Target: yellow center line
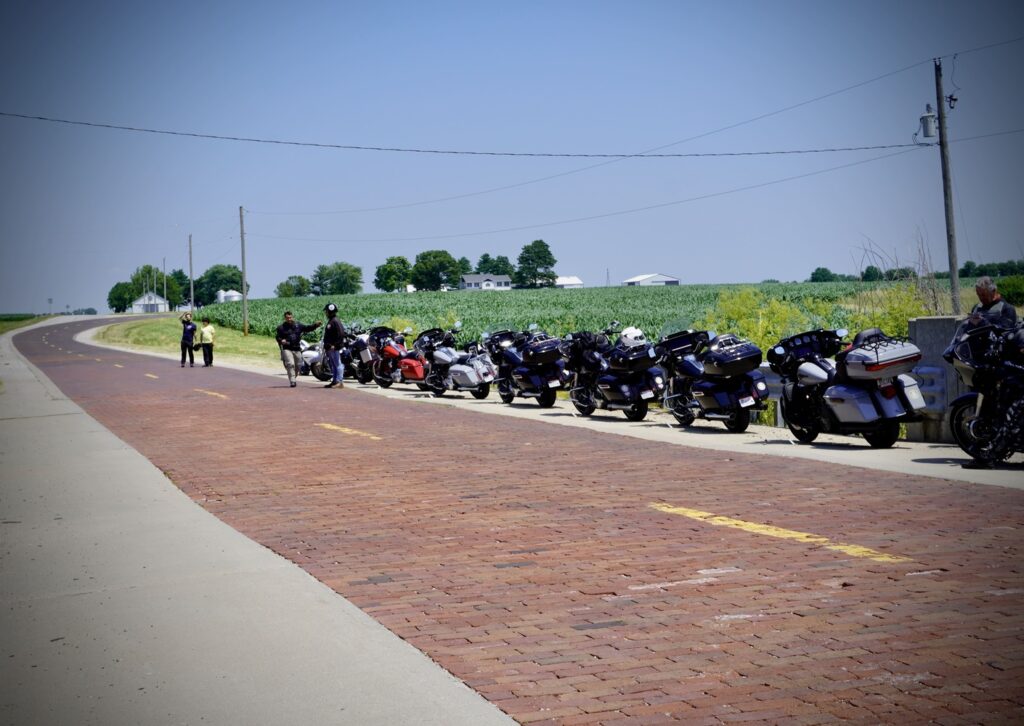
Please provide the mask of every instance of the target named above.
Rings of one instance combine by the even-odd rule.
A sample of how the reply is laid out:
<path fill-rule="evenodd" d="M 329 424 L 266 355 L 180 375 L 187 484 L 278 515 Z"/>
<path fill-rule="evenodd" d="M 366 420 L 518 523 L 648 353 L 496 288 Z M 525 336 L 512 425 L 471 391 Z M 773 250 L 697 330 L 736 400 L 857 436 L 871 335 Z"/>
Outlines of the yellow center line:
<path fill-rule="evenodd" d="M 216 392 L 203 389 L 195 388 L 194 390 L 201 393 L 223 399 L 228 399 L 229 397 L 227 395 Z"/>
<path fill-rule="evenodd" d="M 726 526 L 757 534 L 783 539 L 787 539 L 817 545 L 827 549 L 842 552 L 851 556 L 867 558 L 877 562 L 894 563 L 912 562 L 911 558 L 883 553 L 863 546 L 834 542 L 824 536 L 741 520 L 683 507 L 677 507 L 664 503 L 651 503 L 650 507 L 665 513 L 678 515 L 705 522 L 717 526 Z"/>
<path fill-rule="evenodd" d="M 365 432 L 328 423 L 318 423 L 313 425 L 329 430 L 335 431 L 349 435 L 364 437 L 376 441 L 382 440 L 381 437 Z"/>
<path fill-rule="evenodd" d="M 116 364 L 115 362 L 114 366 L 119 368 L 123 368 L 124 366 L 120 364 Z"/>
<path fill-rule="evenodd" d="M 150 373 L 146 373 L 145 376 L 154 379 L 158 379 L 158 376 L 155 375 Z"/>
<path fill-rule="evenodd" d="M 98 358 L 93 359 L 97 362 L 101 362 L 103 361 L 99 358 Z"/>

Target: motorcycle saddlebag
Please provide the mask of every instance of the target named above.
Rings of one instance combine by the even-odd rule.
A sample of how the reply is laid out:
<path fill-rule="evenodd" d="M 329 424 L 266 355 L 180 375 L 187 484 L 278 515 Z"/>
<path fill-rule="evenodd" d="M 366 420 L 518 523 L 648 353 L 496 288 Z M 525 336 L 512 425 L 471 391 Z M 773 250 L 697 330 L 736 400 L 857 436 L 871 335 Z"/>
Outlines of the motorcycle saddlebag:
<path fill-rule="evenodd" d="M 404 358 L 400 360 L 400 365 L 402 376 L 408 380 L 423 380 L 425 376 L 422 362 L 414 358 Z"/>
<path fill-rule="evenodd" d="M 882 339 L 863 346 L 849 350 L 842 360 L 849 378 L 861 380 L 875 380 L 885 378 L 894 378 L 901 374 L 910 373 L 922 357 L 920 349 L 912 343 L 896 339 Z"/>
<path fill-rule="evenodd" d="M 703 358 L 703 362 L 705 374 L 711 376 L 738 376 L 758 368 L 762 361 L 762 352 L 759 347 L 749 341 L 740 341 L 733 345 L 713 344 Z"/>
<path fill-rule="evenodd" d="M 560 347 L 560 339 L 554 338 L 536 342 L 530 344 L 525 348 L 523 356 L 524 363 L 528 365 L 534 365 L 551 363 L 557 360 L 561 357 Z"/>
<path fill-rule="evenodd" d="M 847 385 L 836 385 L 828 388 L 823 395 L 825 401 L 840 423 L 850 423 L 855 424 L 874 422 L 880 417 L 870 391 L 866 389 Z"/>
<path fill-rule="evenodd" d="M 469 365 L 455 364 L 448 369 L 454 385 L 465 388 L 471 388 L 479 386 L 482 381 L 476 370 L 473 366 Z"/>
<path fill-rule="evenodd" d="M 656 355 L 652 346 L 648 345 L 642 345 L 629 348 L 617 347 L 609 353 L 608 360 L 610 368 L 621 371 L 637 372 L 645 370 L 655 365 Z"/>

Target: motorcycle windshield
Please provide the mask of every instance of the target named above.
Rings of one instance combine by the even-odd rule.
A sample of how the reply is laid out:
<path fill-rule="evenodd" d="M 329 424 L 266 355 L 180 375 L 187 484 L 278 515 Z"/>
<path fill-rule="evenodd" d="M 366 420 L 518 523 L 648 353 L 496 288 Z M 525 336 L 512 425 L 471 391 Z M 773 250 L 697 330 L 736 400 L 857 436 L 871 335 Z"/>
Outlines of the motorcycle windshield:
<path fill-rule="evenodd" d="M 658 339 L 663 340 L 667 338 L 672 337 L 679 333 L 692 332 L 695 330 L 693 316 L 681 316 L 666 321 L 661 327 L 658 334 Z"/>
<path fill-rule="evenodd" d="M 495 335 L 503 333 L 517 333 L 518 327 L 506 322 L 499 322 L 497 323 L 492 323 L 486 326 L 481 336 L 482 339 L 486 341 Z"/>

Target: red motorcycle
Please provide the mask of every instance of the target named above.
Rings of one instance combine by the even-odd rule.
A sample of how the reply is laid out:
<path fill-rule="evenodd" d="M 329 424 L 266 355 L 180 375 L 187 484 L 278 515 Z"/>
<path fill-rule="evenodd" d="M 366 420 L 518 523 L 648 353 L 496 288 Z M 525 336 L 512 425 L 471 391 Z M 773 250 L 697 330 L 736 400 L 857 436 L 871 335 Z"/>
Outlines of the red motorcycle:
<path fill-rule="evenodd" d="M 378 326 L 370 329 L 367 342 L 372 355 L 372 372 L 375 381 L 382 389 L 401 382 L 423 384 L 429 368 L 423 356 L 417 351 L 410 351 L 405 348 L 405 336 L 386 326 Z"/>

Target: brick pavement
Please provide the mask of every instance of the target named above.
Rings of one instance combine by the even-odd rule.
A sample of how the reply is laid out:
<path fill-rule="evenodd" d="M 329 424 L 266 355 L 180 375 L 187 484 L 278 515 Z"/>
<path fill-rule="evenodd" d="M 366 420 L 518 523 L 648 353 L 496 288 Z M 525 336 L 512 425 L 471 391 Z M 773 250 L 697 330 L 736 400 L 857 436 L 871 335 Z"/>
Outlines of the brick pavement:
<path fill-rule="evenodd" d="M 192 498 L 233 527 L 304 568 L 523 723 L 779 722 L 1019 722 L 1024 716 L 1024 582 L 1020 563 L 1024 502 L 1020 491 L 792 460 L 680 448 L 536 422 L 383 399 L 354 390 L 290 389 L 281 381 L 225 369 L 180 369 L 174 363 L 71 343 L 69 334 L 90 324 L 22 333 L 16 346 L 84 409 L 149 458 Z M 655 510 L 655 501 L 801 532 L 909 558 L 905 563 L 878 562 L 802 542 L 723 527 Z"/>

